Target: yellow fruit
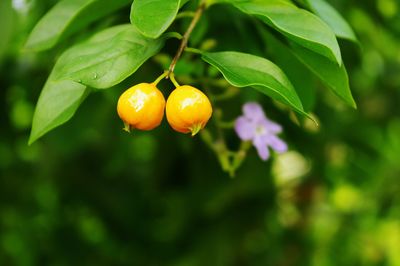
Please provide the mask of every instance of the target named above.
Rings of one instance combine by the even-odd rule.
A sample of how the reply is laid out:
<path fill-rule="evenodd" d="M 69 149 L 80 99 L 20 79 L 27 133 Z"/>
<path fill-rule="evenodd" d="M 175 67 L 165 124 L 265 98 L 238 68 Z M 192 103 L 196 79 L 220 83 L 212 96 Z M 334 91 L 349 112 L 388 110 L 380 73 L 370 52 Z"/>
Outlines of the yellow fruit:
<path fill-rule="evenodd" d="M 164 113 L 165 103 L 165 99 L 162 93 L 157 88 L 155 84 L 151 83 L 140 83 L 130 88 L 123 93 L 118 100 L 117 109 L 118 114 L 125 124 L 125 130 L 129 131 L 130 129 L 147 130 L 153 129 L 161 123 Z"/>
<path fill-rule="evenodd" d="M 199 90 L 191 86 L 185 85 L 176 88 L 170 95 L 167 100 L 166 107 L 166 114 L 168 122 L 174 130 L 183 133 L 187 133 L 191 132 L 192 136 L 198 133 L 206 125 L 212 114 L 212 106 L 207 96 Z"/>

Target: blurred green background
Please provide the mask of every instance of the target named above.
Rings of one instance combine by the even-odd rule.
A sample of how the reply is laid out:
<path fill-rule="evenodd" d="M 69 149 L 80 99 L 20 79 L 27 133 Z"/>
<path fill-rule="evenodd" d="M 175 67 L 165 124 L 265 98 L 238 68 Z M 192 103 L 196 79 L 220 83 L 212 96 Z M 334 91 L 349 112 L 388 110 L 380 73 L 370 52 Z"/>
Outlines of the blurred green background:
<path fill-rule="evenodd" d="M 313 265 L 317 266 L 344 265 L 400 265 L 400 4 L 398 0 L 344 0 L 330 1 L 352 25 L 361 44 L 359 48 L 345 41 L 340 41 L 353 92 L 358 105 L 358 110 L 350 110 L 316 81 L 318 99 L 314 110 L 321 127 L 295 125 L 287 114 L 267 99 L 259 99 L 269 116 L 284 126 L 284 137 L 290 147 L 289 153 L 274 157 L 266 163 L 260 160 L 253 149 L 233 180 L 221 170 L 215 156 L 200 139 L 173 132 L 165 122 L 154 131 L 129 135 L 124 132 L 115 110 L 119 94 L 131 84 L 154 80 L 162 71 L 159 56 L 150 61 L 124 83 L 101 93 L 93 93 L 84 103 L 71 121 L 51 132 L 31 146 L 27 145 L 33 111 L 41 89 L 58 55 L 66 48 L 97 30 L 110 25 L 129 22 L 129 6 L 68 39 L 49 52 L 34 54 L 22 49 L 30 31 L 43 14 L 58 1 L 51 0 L 0 0 L 0 264 L 1 265 L 162 265 L 186 266 L 209 265 Z M 219 7 L 212 7 L 191 42 L 200 42 L 203 32 L 215 39 L 218 45 L 236 50 L 251 49 L 255 54 L 263 51 L 257 44 L 257 35 L 235 21 L 236 11 L 221 18 Z M 258 99 L 258 94 L 245 91 L 240 97 L 224 104 L 224 112 L 232 118 L 240 114 L 241 104 L 250 99 Z M 177 41 L 169 41 L 162 52 L 171 55 L 177 47 Z M 239 141 L 233 132 L 227 132 L 228 143 L 235 148 Z M 179 23 L 175 26 L 181 33 L 187 23 Z M 189 71 L 186 65 L 178 71 Z"/>

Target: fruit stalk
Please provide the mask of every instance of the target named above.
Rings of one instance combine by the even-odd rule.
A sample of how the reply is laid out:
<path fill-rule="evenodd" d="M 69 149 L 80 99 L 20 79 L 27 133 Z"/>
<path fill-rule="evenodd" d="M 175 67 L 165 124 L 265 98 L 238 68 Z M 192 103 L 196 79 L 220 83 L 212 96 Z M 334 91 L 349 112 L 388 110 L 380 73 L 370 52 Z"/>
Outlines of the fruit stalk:
<path fill-rule="evenodd" d="M 168 74 L 167 78 L 171 73 L 173 73 L 175 66 L 177 62 L 181 56 L 187 45 L 189 37 L 199 20 L 202 14 L 206 7 L 206 5 L 205 1 L 201 1 L 201 2 L 196 11 L 191 22 L 182 39 L 179 47 L 176 54 L 173 59 L 169 67 Z"/>

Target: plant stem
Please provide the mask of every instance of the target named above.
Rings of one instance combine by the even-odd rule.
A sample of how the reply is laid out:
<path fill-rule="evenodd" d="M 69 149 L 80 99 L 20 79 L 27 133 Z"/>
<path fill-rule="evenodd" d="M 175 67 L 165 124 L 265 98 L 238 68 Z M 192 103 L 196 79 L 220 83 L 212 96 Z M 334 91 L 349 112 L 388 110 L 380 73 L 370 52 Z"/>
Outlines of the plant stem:
<path fill-rule="evenodd" d="M 241 166 L 244 161 L 244 160 L 246 157 L 247 152 L 250 148 L 252 144 L 248 141 L 242 141 L 239 150 L 233 155 L 233 159 L 230 166 L 230 170 L 229 173 L 231 177 L 234 177 L 235 175 L 236 170 Z"/>
<path fill-rule="evenodd" d="M 203 52 L 199 49 L 190 47 L 186 47 L 184 50 L 184 51 L 193 53 L 198 54 L 202 54 Z"/>
<path fill-rule="evenodd" d="M 167 71 L 166 70 L 167 75 L 169 73 L 169 75 L 170 79 L 176 88 L 180 86 L 178 82 L 176 80 L 173 72 L 170 73 Z"/>
<path fill-rule="evenodd" d="M 206 4 L 204 0 L 200 2 L 200 4 L 195 13 L 191 22 L 182 39 L 179 47 L 176 54 L 171 63 L 168 72 L 168 76 L 172 73 L 173 73 L 175 66 L 177 62 L 181 56 L 187 45 L 189 37 L 200 18 L 206 6 Z"/>
<path fill-rule="evenodd" d="M 164 78 L 168 75 L 168 71 L 164 71 L 163 74 L 160 75 L 153 83 L 155 86 Z"/>

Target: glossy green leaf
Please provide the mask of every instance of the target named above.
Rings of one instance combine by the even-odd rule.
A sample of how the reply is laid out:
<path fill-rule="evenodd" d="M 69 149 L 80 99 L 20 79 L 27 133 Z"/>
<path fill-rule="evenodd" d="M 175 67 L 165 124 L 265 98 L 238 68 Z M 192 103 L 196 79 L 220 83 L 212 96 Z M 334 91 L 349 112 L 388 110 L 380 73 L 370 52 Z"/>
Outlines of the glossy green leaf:
<path fill-rule="evenodd" d="M 348 77 L 346 69 L 344 65 L 339 66 L 324 57 L 314 53 L 309 50 L 302 47 L 294 43 L 291 43 L 292 51 L 296 57 L 308 67 L 316 76 L 320 78 L 322 82 L 326 85 L 338 96 L 345 102 L 352 107 L 356 109 L 356 104 L 354 100 L 350 90 Z"/>
<path fill-rule="evenodd" d="M 35 111 L 32 124 L 32 128 L 29 140 L 29 144 L 31 144 L 46 133 L 58 126 L 68 121 L 72 117 L 79 106 L 88 94 L 89 90 L 86 86 L 69 80 L 55 81 L 50 77 L 46 83 L 39 98 Z"/>
<path fill-rule="evenodd" d="M 261 25 L 257 23 L 257 29 L 265 44 L 266 50 L 271 57 L 273 58 L 275 63 L 283 70 L 290 80 L 294 87 L 302 103 L 304 109 L 307 113 L 312 110 L 314 106 L 316 98 L 315 83 L 315 79 L 313 73 L 307 68 L 303 64 L 294 54 L 290 52 L 290 48 L 273 35 Z"/>
<path fill-rule="evenodd" d="M 296 111 L 302 114 L 307 115 L 304 111 L 297 94 L 289 80 L 280 68 L 268 60 L 260 57 L 244 53 L 234 52 L 217 52 L 215 53 L 205 53 L 202 55 L 202 59 L 217 68 L 223 75 L 228 82 L 237 87 L 252 87 L 264 94 L 272 98 L 288 105 Z"/>
<path fill-rule="evenodd" d="M 151 38 L 157 38 L 170 26 L 177 14 L 180 6 L 180 0 L 135 0 L 132 5 L 130 16 L 131 23 L 144 35 Z"/>
<path fill-rule="evenodd" d="M 358 41 L 352 29 L 347 22 L 329 3 L 324 0 L 306 0 L 311 10 L 315 13 L 331 27 L 336 35 L 336 36 L 356 42 Z"/>
<path fill-rule="evenodd" d="M 108 88 L 122 81 L 133 73 L 148 59 L 155 54 L 162 48 L 165 38 L 151 39 L 143 36 L 131 25 L 127 24 L 110 28 L 99 33 L 84 43 L 75 46 L 66 51 L 60 58 L 60 66 L 56 78 L 60 80 L 70 79 L 88 86 L 96 88 Z"/>
<path fill-rule="evenodd" d="M 89 87 L 100 88 L 107 88 L 117 84 L 130 75 L 151 56 L 158 52 L 164 42 L 164 37 L 160 39 L 150 39 L 145 37 L 139 33 L 129 24 L 115 26 L 98 33 L 84 43 L 76 45 L 66 51 L 61 55 L 56 64 L 43 89 L 38 101 L 33 120 L 32 129 L 29 143 L 32 143 L 47 132 L 69 120 L 74 114 L 77 109 L 89 92 Z"/>
<path fill-rule="evenodd" d="M 319 18 L 313 14 L 303 9 L 299 8 L 290 2 L 283 0 L 217 0 L 217 2 L 226 2 L 230 3 L 243 12 L 256 17 L 268 25 L 272 27 L 293 41 L 309 49 L 326 57 L 340 65 L 342 63 L 340 49 L 335 36 L 333 32 L 329 26 Z"/>
<path fill-rule="evenodd" d="M 324 84 L 349 105 L 355 108 L 356 105 L 350 91 L 348 78 L 346 70 L 343 64 L 340 66 L 324 57 L 319 55 L 292 42 L 290 46 L 277 39 L 276 37 L 258 24 L 256 24 L 258 32 L 266 44 L 268 50 L 277 61 L 279 65 L 289 77 L 293 83 L 303 104 L 304 110 L 309 111 L 315 100 L 315 95 L 314 88 L 310 87 L 311 83 L 307 87 L 306 82 L 310 83 L 309 78 L 309 71 L 321 80 Z M 305 65 L 310 70 L 308 71 L 303 66 Z"/>
<path fill-rule="evenodd" d="M 55 46 L 59 41 L 85 27 L 92 22 L 93 22 L 106 15 L 111 13 L 127 4 L 131 3 L 131 0 L 115 0 L 111 1 L 105 0 L 64 0 L 59 2 L 40 20 L 32 31 L 28 39 L 25 47 L 30 50 L 39 51 L 49 49 Z"/>
<path fill-rule="evenodd" d="M 187 2 L 192 1 L 190 0 L 180 0 L 180 7 L 184 6 Z"/>

